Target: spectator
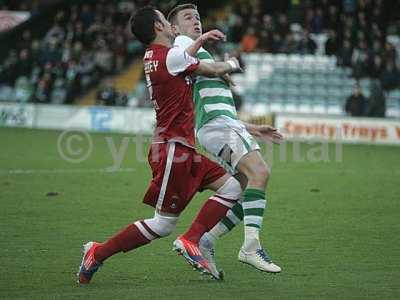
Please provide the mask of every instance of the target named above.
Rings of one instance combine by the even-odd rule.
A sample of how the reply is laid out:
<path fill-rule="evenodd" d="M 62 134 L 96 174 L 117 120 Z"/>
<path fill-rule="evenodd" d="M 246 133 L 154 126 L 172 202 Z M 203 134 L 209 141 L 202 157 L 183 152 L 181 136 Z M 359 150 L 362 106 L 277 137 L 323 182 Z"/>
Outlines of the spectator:
<path fill-rule="evenodd" d="M 329 11 L 326 18 L 326 28 L 331 30 L 335 33 L 338 29 L 339 31 L 340 24 L 340 20 L 337 7 L 334 5 L 330 5 L 329 7 Z"/>
<path fill-rule="evenodd" d="M 51 43 L 51 41 L 61 42 L 64 40 L 65 36 L 65 32 L 63 28 L 58 20 L 56 20 L 54 25 L 53 26 L 47 33 L 44 39 L 44 43 Z"/>
<path fill-rule="evenodd" d="M 22 35 L 22 39 L 19 41 L 18 42 L 17 47 L 20 49 L 27 49 L 31 46 L 32 40 L 32 36 L 30 31 L 29 30 L 25 30 Z"/>
<path fill-rule="evenodd" d="M 23 76 L 27 74 L 30 74 L 32 68 L 33 62 L 30 56 L 29 50 L 27 49 L 22 49 L 19 54 L 19 59 L 15 66 L 15 76 L 18 77 Z"/>
<path fill-rule="evenodd" d="M 356 0 L 343 0 L 343 9 L 346 14 L 351 14 L 355 12 L 356 8 Z"/>
<path fill-rule="evenodd" d="M 84 27 L 87 28 L 91 25 L 94 19 L 94 14 L 90 7 L 90 5 L 86 4 L 85 3 L 82 7 L 81 17 Z"/>
<path fill-rule="evenodd" d="M 128 102 L 128 97 L 126 92 L 117 92 L 117 97 L 114 105 L 119 106 L 127 106 Z"/>
<path fill-rule="evenodd" d="M 98 49 L 95 54 L 95 63 L 100 73 L 100 74 L 105 75 L 111 74 L 111 73 L 113 69 L 113 58 L 114 60 L 113 54 L 104 40 L 100 42 L 100 45 Z"/>
<path fill-rule="evenodd" d="M 344 46 L 339 50 L 338 63 L 341 66 L 347 67 L 351 67 L 352 63 L 353 50 L 351 46 L 351 44 L 349 40 L 345 40 L 344 42 Z"/>
<path fill-rule="evenodd" d="M 78 96 L 80 89 L 80 79 L 79 68 L 76 61 L 72 60 L 68 62 L 67 66 L 66 75 L 65 73 L 66 83 L 65 81 L 67 92 L 67 102 L 70 103 L 77 94 Z"/>
<path fill-rule="evenodd" d="M 70 59 L 77 61 L 79 61 L 82 54 L 83 48 L 84 47 L 81 41 L 76 41 L 73 45 L 72 51 L 70 51 Z M 66 45 L 69 46 L 69 44 Z"/>
<path fill-rule="evenodd" d="M 62 52 L 60 48 L 59 47 L 58 42 L 56 38 L 52 38 L 48 43 L 41 53 L 39 60 L 40 64 L 45 65 L 43 64 L 50 63 L 54 64 L 62 59 Z"/>
<path fill-rule="evenodd" d="M 272 51 L 272 53 L 279 53 L 281 50 L 282 44 L 282 40 L 279 34 L 278 33 L 274 33 L 273 36 L 271 49 Z"/>
<path fill-rule="evenodd" d="M 36 39 L 32 41 L 30 48 L 31 56 L 33 61 L 38 61 L 41 55 L 41 48 L 39 40 Z"/>
<path fill-rule="evenodd" d="M 272 52 L 272 38 L 268 31 L 264 29 L 264 30 L 261 31 L 258 46 L 258 51 L 263 52 Z"/>
<path fill-rule="evenodd" d="M 116 62 L 115 60 L 116 65 L 116 69 L 117 71 L 121 71 L 124 65 L 126 54 L 127 56 L 127 46 L 123 36 L 120 34 L 118 34 L 115 43 L 114 47 L 113 45 L 115 56 Z"/>
<path fill-rule="evenodd" d="M 324 27 L 324 21 L 323 12 L 321 8 L 317 8 L 315 14 L 312 19 L 311 22 L 311 32 L 314 33 L 321 33 Z"/>
<path fill-rule="evenodd" d="M 385 67 L 382 73 L 381 78 L 382 83 L 384 91 L 385 90 L 391 90 L 399 86 L 400 82 L 400 73 L 397 69 L 395 64 L 393 60 L 387 62 Z"/>
<path fill-rule="evenodd" d="M 230 29 L 230 33 L 229 35 L 231 38 L 232 42 L 236 43 L 240 43 L 241 40 L 244 32 L 243 19 L 242 17 L 238 15 L 234 15 L 233 25 Z"/>
<path fill-rule="evenodd" d="M 283 42 L 281 46 L 280 52 L 288 54 L 297 52 L 296 51 L 296 45 L 294 40 L 292 34 L 287 34 L 286 37 Z"/>
<path fill-rule="evenodd" d="M 62 52 L 62 57 L 61 61 L 64 63 L 66 63 L 70 60 L 72 59 L 72 52 L 73 52 L 71 43 L 68 39 L 64 44 Z"/>
<path fill-rule="evenodd" d="M 306 30 L 312 30 L 312 21 L 314 17 L 314 10 L 310 8 L 308 8 L 305 13 L 304 21 L 303 26 Z"/>
<path fill-rule="evenodd" d="M 325 48 L 325 54 L 328 55 L 337 55 L 338 53 L 338 46 L 339 48 L 336 32 L 333 30 L 329 30 L 328 36 L 328 40 L 326 41 Z"/>
<path fill-rule="evenodd" d="M 83 90 L 87 90 L 91 84 L 97 80 L 97 75 L 96 68 L 93 56 L 93 54 L 87 51 L 83 51 L 83 52 L 80 58 L 77 68 L 77 70 L 80 75 L 80 81 L 81 87 Z"/>
<path fill-rule="evenodd" d="M 280 14 L 278 18 L 278 21 L 276 26 L 276 30 L 281 37 L 283 38 L 287 36 L 290 32 L 290 25 L 285 14 Z"/>
<path fill-rule="evenodd" d="M 396 63 L 397 57 L 396 49 L 395 49 L 394 45 L 389 42 L 387 42 L 385 43 L 384 52 L 384 56 L 386 60 L 386 61 Z"/>
<path fill-rule="evenodd" d="M 249 27 L 246 33 L 241 40 L 241 50 L 244 52 L 251 52 L 255 50 L 259 41 L 256 35 L 255 34 L 255 30 L 253 27 Z"/>
<path fill-rule="evenodd" d="M 371 55 L 376 56 L 382 56 L 383 54 L 383 52 L 380 41 L 378 40 L 374 40 L 372 49 L 371 54 Z"/>
<path fill-rule="evenodd" d="M 99 104 L 104 105 L 111 106 L 116 104 L 117 99 L 118 95 L 113 82 L 112 80 L 107 80 L 103 82 L 103 86 L 99 90 L 97 94 L 97 100 Z"/>
<path fill-rule="evenodd" d="M 38 85 L 34 94 L 34 102 L 39 103 L 48 103 L 49 101 L 50 90 L 50 86 L 48 78 L 43 77 L 43 78 L 39 80 Z"/>
<path fill-rule="evenodd" d="M 268 32 L 273 32 L 275 29 L 272 17 L 268 14 L 265 14 L 263 17 L 262 29 L 267 31 Z"/>
<path fill-rule="evenodd" d="M 347 98 L 345 106 L 345 111 L 348 115 L 356 117 L 363 116 L 365 111 L 367 102 L 366 98 L 362 95 L 360 87 L 357 83 L 353 89 L 352 95 L 351 96 Z"/>
<path fill-rule="evenodd" d="M 87 43 L 89 42 L 87 38 L 86 34 L 84 30 L 84 26 L 82 22 L 78 21 L 75 25 L 72 34 L 73 34 L 72 38 L 72 42 L 79 42 L 86 46 L 88 45 Z"/>
<path fill-rule="evenodd" d="M 371 84 L 370 98 L 369 99 L 368 106 L 366 114 L 370 117 L 383 117 L 385 116 L 386 106 L 385 96 L 384 95 L 381 84 L 378 80 L 373 80 Z"/>
<path fill-rule="evenodd" d="M 361 41 L 360 41 L 357 48 L 353 50 L 352 60 L 353 72 L 353 76 L 358 79 L 364 76 L 366 72 L 366 67 L 368 62 L 369 56 L 368 50 L 366 42 L 363 40 Z"/>
<path fill-rule="evenodd" d="M 377 55 L 376 55 L 371 58 L 373 59 L 369 64 L 369 76 L 376 79 L 380 79 L 384 70 L 384 66 L 383 61 L 381 56 Z"/>
<path fill-rule="evenodd" d="M 3 83 L 11 85 L 13 85 L 18 75 L 17 72 L 17 60 L 18 60 L 16 51 L 14 50 L 10 52 L 8 56 L 5 60 L 2 67 L 3 71 Z"/>
<path fill-rule="evenodd" d="M 29 102 L 33 94 L 33 86 L 30 82 L 26 77 L 19 77 L 16 82 L 15 85 L 15 99 L 19 102 Z"/>
<path fill-rule="evenodd" d="M 314 54 L 317 48 L 317 46 L 314 40 L 312 38 L 311 40 L 310 33 L 307 31 L 309 30 L 304 30 L 304 31 L 301 36 L 301 40 L 299 42 L 297 46 L 296 53 L 303 54 Z"/>
<path fill-rule="evenodd" d="M 60 77 L 61 78 L 57 78 L 54 83 L 54 87 L 51 93 L 50 98 L 51 103 L 56 104 L 64 104 L 66 101 L 67 95 L 67 91 L 65 87 L 65 81 L 64 79 Z"/>

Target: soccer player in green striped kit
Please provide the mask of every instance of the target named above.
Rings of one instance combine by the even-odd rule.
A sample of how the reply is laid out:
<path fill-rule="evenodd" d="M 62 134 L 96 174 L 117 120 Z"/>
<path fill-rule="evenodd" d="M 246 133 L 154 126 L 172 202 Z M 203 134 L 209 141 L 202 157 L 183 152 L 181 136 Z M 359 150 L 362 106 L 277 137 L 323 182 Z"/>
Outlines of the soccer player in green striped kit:
<path fill-rule="evenodd" d="M 259 234 L 261 228 L 266 202 L 265 192 L 269 176 L 269 170 L 259 151 L 259 146 L 253 136 L 278 142 L 282 140 L 282 136 L 276 129 L 269 126 L 260 126 L 243 123 L 238 119 L 231 91 L 226 80 L 219 78 L 210 78 L 199 76 L 195 82 L 193 92 L 195 104 L 196 124 L 196 135 L 200 144 L 211 154 L 228 170 L 233 174 L 238 174 L 243 188 L 242 201 L 233 207 L 221 221 L 201 238 L 199 246 L 203 254 L 216 269 L 214 257 L 214 244 L 217 239 L 231 230 L 242 220 L 244 221 L 244 242 L 238 254 L 239 261 L 249 264 L 262 271 L 277 273 L 281 271 L 280 267 L 274 264 L 260 243 Z M 172 9 L 168 16 L 169 21 L 176 36 L 174 46 L 186 48 L 189 54 L 207 62 L 214 61 L 212 55 L 202 47 L 197 53 L 190 53 L 190 46 L 202 33 L 200 17 L 196 6 L 192 4 L 183 4 Z"/>

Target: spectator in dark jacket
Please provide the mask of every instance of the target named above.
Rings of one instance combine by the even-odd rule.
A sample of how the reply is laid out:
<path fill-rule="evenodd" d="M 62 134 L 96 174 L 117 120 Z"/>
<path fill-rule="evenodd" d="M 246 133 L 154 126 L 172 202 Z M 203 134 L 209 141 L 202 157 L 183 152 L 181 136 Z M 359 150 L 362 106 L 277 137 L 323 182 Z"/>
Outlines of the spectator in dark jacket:
<path fill-rule="evenodd" d="M 325 45 L 325 54 L 328 55 L 336 55 L 338 52 L 338 44 L 337 35 L 335 31 L 334 30 L 330 30 L 328 34 L 328 39 Z"/>
<path fill-rule="evenodd" d="M 394 63 L 394 61 L 389 60 L 386 65 L 385 68 L 382 73 L 381 78 L 383 89 L 388 90 L 394 89 L 395 88 L 399 86 L 400 82 L 400 73 L 397 69 Z"/>
<path fill-rule="evenodd" d="M 339 51 L 338 64 L 345 67 L 350 67 L 352 64 L 352 58 L 353 50 L 351 46 L 351 44 L 349 40 L 345 40 L 344 43 L 343 48 Z"/>
<path fill-rule="evenodd" d="M 379 80 L 373 80 L 371 84 L 370 98 L 368 103 L 368 107 L 366 112 L 368 117 L 385 117 L 386 105 L 385 97 L 382 88 L 381 84 Z"/>
<path fill-rule="evenodd" d="M 352 95 L 347 99 L 345 106 L 345 110 L 348 115 L 357 117 L 358 116 L 363 116 L 364 114 L 367 102 L 366 98 L 362 95 L 361 90 L 359 85 L 357 83 L 353 89 Z"/>

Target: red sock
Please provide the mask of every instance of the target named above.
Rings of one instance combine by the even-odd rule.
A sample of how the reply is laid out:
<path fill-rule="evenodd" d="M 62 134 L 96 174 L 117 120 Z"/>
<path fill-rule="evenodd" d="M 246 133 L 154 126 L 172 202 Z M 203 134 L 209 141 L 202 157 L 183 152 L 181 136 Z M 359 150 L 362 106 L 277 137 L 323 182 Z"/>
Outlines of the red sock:
<path fill-rule="evenodd" d="M 207 201 L 203 206 L 199 212 L 196 218 L 193 222 L 188 230 L 183 236 L 185 238 L 195 243 L 198 243 L 201 237 L 204 233 L 208 231 L 216 225 L 226 214 L 229 208 L 226 206 L 212 199 L 213 198 L 219 198 L 216 196 L 214 196 L 207 200 Z"/>
<path fill-rule="evenodd" d="M 134 224 L 130 224 L 125 228 L 114 236 L 105 242 L 100 245 L 95 251 L 94 256 L 97 262 L 102 262 L 111 256 L 122 251 L 126 252 L 144 245 L 150 243 L 150 240 L 145 237 Z"/>

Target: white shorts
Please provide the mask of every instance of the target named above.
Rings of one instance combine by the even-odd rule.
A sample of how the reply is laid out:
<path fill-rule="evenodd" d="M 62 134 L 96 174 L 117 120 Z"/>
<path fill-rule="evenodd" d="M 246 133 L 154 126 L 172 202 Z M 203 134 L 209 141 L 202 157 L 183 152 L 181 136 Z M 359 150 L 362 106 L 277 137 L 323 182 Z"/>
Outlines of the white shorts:
<path fill-rule="evenodd" d="M 214 156 L 217 160 L 229 173 L 233 174 L 237 173 L 236 167 L 241 158 L 250 152 L 260 149 L 259 145 L 251 134 L 246 129 L 244 125 L 241 121 L 232 119 L 228 117 L 220 116 L 210 121 L 198 130 L 197 134 L 197 138 L 200 144 L 206 151 Z"/>

